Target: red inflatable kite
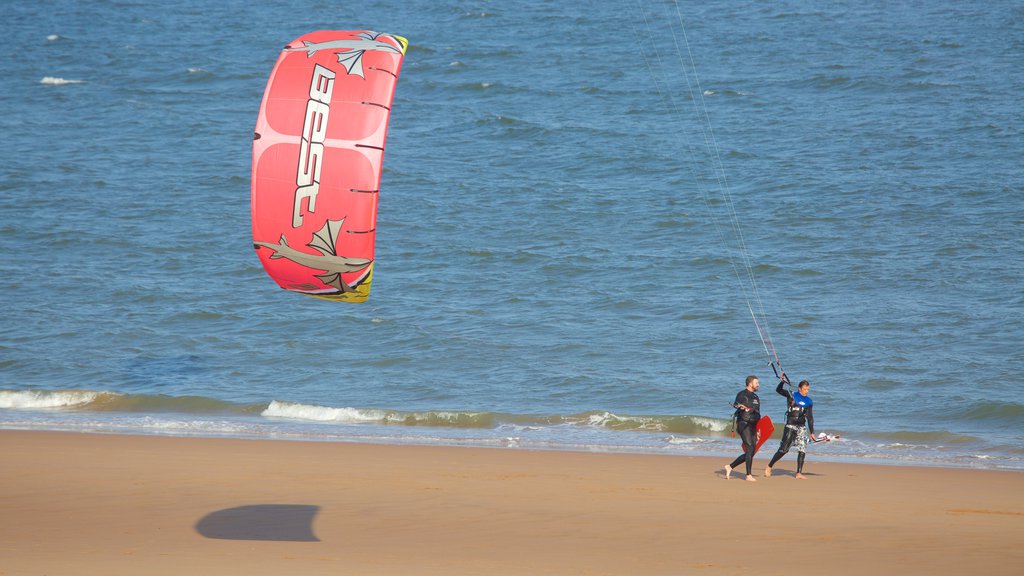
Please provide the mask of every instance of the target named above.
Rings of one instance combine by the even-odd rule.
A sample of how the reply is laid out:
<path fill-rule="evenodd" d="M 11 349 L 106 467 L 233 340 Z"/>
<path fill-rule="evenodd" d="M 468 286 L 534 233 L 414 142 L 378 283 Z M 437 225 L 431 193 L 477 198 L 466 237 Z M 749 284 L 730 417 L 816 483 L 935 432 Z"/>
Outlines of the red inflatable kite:
<path fill-rule="evenodd" d="M 373 273 L 376 217 L 383 155 L 393 95 L 408 41 L 403 37 L 369 31 L 318 31 L 303 36 L 285 46 L 271 73 L 261 105 L 254 134 L 251 200 L 254 248 L 268 274 L 283 288 L 331 300 L 362 302 L 368 297 Z"/>

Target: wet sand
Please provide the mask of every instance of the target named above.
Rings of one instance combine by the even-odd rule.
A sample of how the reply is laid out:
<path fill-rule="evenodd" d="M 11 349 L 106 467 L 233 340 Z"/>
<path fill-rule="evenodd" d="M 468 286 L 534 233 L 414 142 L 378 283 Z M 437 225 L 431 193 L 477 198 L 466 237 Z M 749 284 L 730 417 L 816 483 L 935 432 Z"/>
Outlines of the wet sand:
<path fill-rule="evenodd" d="M 793 455 L 777 464 L 772 478 L 763 478 L 764 458 L 755 460 L 756 483 L 743 481 L 742 470 L 726 482 L 722 468 L 731 458 L 528 451 L 524 450 L 0 431 L 0 575 L 356 574 L 360 575 L 771 574 L 1018 574 L 1024 569 L 1024 473 L 995 471 L 807 462 L 807 481 L 793 478 Z"/>

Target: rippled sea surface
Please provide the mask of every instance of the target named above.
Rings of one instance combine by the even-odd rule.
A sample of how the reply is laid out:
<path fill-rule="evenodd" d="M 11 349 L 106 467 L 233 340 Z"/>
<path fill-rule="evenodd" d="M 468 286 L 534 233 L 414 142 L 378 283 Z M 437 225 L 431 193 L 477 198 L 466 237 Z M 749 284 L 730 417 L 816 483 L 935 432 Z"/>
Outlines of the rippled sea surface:
<path fill-rule="evenodd" d="M 535 448 L 730 454 L 739 450 L 728 434 L 730 404 L 747 373 L 761 375 L 764 412 L 779 421 L 785 409 L 749 308 L 765 311 L 770 338 L 790 376 L 812 381 L 817 430 L 841 435 L 810 457 L 1024 469 L 1024 142 L 1024 8 L 1017 2 L 603 2 L 572 7 L 562 2 L 293 2 L 64 2 L 7 6 L 0 72 L 0 302 L 0 427 L 509 446 Z M 395 95 L 381 187 L 373 294 L 361 306 L 326 302 L 282 291 L 266 276 L 252 250 L 249 215 L 251 136 L 267 77 L 283 44 L 317 29 L 370 29 L 404 35 L 411 41 Z"/>

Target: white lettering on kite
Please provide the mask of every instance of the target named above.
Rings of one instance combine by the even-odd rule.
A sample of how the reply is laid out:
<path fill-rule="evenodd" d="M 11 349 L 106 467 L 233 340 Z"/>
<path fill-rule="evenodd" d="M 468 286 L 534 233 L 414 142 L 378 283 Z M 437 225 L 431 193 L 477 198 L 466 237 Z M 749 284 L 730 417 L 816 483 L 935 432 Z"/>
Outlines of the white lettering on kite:
<path fill-rule="evenodd" d="M 303 218 L 302 207 L 302 199 L 308 199 L 307 212 L 315 212 L 315 203 L 319 188 L 319 183 L 323 160 L 324 145 L 330 108 L 330 101 L 336 74 L 332 70 L 317 64 L 313 72 L 303 128 L 298 162 L 292 226 L 296 228 L 301 227 Z"/>

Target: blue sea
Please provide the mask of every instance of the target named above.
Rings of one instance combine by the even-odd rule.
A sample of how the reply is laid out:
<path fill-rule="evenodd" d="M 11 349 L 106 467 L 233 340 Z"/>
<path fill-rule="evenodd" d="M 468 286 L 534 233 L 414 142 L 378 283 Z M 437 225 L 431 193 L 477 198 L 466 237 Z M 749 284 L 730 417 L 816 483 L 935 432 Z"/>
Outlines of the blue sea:
<path fill-rule="evenodd" d="M 5 4 L 0 69 L 0 302 L 0 429 L 17 429 L 734 456 L 740 445 L 729 433 L 732 401 L 748 374 L 760 375 L 763 412 L 780 421 L 785 408 L 765 352 L 770 343 L 790 377 L 811 381 L 817 430 L 841 437 L 809 448 L 809 459 L 1024 470 L 1024 112 L 1024 7 L 1020 2 L 888 1 L 437 2 L 433 1 L 300 2 L 54 0 Z M 364 305 L 327 302 L 278 289 L 253 254 L 249 209 L 252 132 L 268 76 L 284 44 L 318 29 L 367 29 L 403 35 L 411 41 L 394 100 L 381 187 L 373 291 Z"/>

